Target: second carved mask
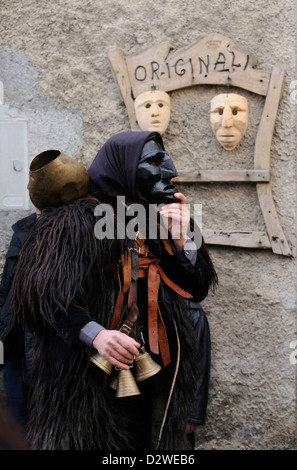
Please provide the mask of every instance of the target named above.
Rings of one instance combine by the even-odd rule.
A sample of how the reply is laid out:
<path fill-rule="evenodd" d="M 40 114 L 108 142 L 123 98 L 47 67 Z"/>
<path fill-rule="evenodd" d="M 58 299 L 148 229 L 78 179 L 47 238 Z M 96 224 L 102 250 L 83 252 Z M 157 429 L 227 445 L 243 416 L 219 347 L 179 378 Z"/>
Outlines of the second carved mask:
<path fill-rule="evenodd" d="M 248 102 L 246 98 L 240 95 L 232 93 L 218 94 L 211 100 L 210 119 L 212 129 L 217 139 L 224 148 L 229 151 L 233 150 L 239 143 L 243 137 L 248 127 Z"/>

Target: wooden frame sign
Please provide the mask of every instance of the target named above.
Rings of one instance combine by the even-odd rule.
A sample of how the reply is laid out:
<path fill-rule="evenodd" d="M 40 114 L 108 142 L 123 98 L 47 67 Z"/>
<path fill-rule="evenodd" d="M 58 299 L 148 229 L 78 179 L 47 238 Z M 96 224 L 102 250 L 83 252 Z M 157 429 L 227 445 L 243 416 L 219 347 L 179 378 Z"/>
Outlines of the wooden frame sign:
<path fill-rule="evenodd" d="M 118 48 L 109 51 L 109 58 L 120 95 L 127 109 L 131 130 L 139 130 L 135 115 L 134 101 L 137 96 L 145 91 L 157 89 L 167 92 L 194 86 L 205 85 L 236 87 L 266 97 L 260 122 L 258 127 L 254 151 L 254 168 L 231 170 L 214 169 L 210 170 L 179 171 L 176 182 L 215 183 L 251 183 L 256 184 L 257 193 L 267 232 L 249 231 L 231 231 L 203 229 L 203 236 L 207 244 L 254 248 L 272 249 L 275 254 L 290 256 L 291 251 L 280 223 L 273 198 L 270 177 L 270 153 L 273 134 L 279 103 L 282 96 L 284 83 L 284 71 L 278 66 L 273 67 L 271 73 L 255 70 L 256 58 L 252 55 L 236 49 L 232 45 L 230 39 L 219 34 L 199 37 L 197 42 L 185 48 L 176 50 L 167 41 L 147 49 L 136 55 L 127 56 Z"/>

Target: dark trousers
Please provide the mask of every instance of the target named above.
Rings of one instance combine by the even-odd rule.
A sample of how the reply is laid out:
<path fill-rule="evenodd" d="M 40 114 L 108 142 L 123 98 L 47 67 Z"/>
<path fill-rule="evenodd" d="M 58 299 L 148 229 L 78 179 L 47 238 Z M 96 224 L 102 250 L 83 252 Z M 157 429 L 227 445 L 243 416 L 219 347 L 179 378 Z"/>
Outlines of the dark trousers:
<path fill-rule="evenodd" d="M 10 412 L 21 427 L 25 432 L 27 420 L 27 406 L 26 402 L 27 398 L 26 387 L 24 373 L 24 359 L 16 357 L 9 360 L 5 365 L 3 372 L 3 383 L 7 406 Z"/>

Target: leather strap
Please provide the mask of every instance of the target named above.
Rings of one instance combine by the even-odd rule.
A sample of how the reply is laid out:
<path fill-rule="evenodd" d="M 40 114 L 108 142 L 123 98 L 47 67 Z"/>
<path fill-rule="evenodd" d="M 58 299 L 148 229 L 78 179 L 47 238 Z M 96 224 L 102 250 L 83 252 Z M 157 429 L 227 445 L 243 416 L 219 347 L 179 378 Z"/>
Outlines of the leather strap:
<path fill-rule="evenodd" d="M 150 350 L 156 354 L 161 354 L 164 367 L 171 362 L 169 346 L 166 330 L 160 310 L 158 304 L 158 295 L 160 283 L 160 277 L 157 265 L 150 263 L 148 271 L 148 330 Z"/>
<path fill-rule="evenodd" d="M 130 250 L 131 262 L 131 277 L 133 281 L 137 281 L 139 273 L 139 258 L 136 248 L 135 250 L 134 248 Z"/>
<path fill-rule="evenodd" d="M 164 367 L 171 362 L 170 353 L 167 334 L 163 319 L 158 304 L 158 294 L 160 283 L 160 277 L 173 290 L 183 297 L 188 299 L 193 297 L 191 294 L 185 291 L 167 277 L 160 264 L 159 259 L 150 253 L 145 258 L 139 257 L 139 278 L 148 277 L 148 324 L 149 344 L 151 352 L 158 354 L 160 351 Z"/>
<path fill-rule="evenodd" d="M 137 304 L 137 281 L 139 273 L 139 264 L 138 255 L 134 248 L 130 250 L 131 270 L 131 280 L 129 289 L 128 300 L 128 309 L 131 310 L 135 304 L 136 306 Z"/>
<path fill-rule="evenodd" d="M 86 194 L 84 197 L 84 198 L 89 199 L 95 200 L 99 202 L 99 200 L 98 199 L 94 197 L 89 194 Z"/>
<path fill-rule="evenodd" d="M 156 264 L 150 264 L 148 271 L 148 317 L 149 327 L 148 332 L 150 349 L 153 353 L 158 354 L 159 352 L 158 323 L 158 294 L 160 282 L 160 277 L 158 274 L 158 270 Z"/>
<path fill-rule="evenodd" d="M 124 324 L 121 327 L 119 331 L 123 332 L 124 333 L 129 336 L 131 333 L 133 329 L 133 327 L 138 317 L 139 313 L 138 307 L 135 305 L 134 304 L 128 316 L 125 320 Z"/>
<path fill-rule="evenodd" d="M 114 314 L 113 317 L 112 322 L 109 328 L 111 330 L 118 329 L 118 328 L 122 314 L 122 308 L 124 301 L 124 293 L 122 288 L 120 275 L 119 268 L 118 268 L 116 272 L 116 274 L 118 278 L 119 291 L 116 303 L 114 310 Z"/>
<path fill-rule="evenodd" d="M 174 254 L 172 246 L 169 240 L 168 239 L 164 229 L 161 224 L 157 224 L 161 239 L 167 252 L 171 255 L 173 255 Z"/>
<path fill-rule="evenodd" d="M 124 295 L 128 290 L 128 303 L 127 305 L 129 313 L 130 311 L 128 318 L 134 318 L 136 309 L 138 313 L 134 321 L 135 322 L 137 317 L 139 313 L 137 306 L 137 281 L 139 269 L 138 254 L 133 250 L 129 251 L 121 255 L 121 267 L 123 275 L 123 285 L 121 285 L 121 281 L 119 269 L 118 268 L 117 273 L 119 288 L 119 292 L 116 304 L 115 306 L 113 319 L 109 329 L 118 329 L 121 320 L 122 314 L 122 308 L 124 301 Z M 129 325 L 130 320 L 126 319 L 125 323 Z M 133 311 L 131 310 L 136 307 Z"/>
<path fill-rule="evenodd" d="M 144 257 L 148 256 L 149 251 L 148 246 L 144 243 L 145 241 L 145 239 L 144 239 L 139 236 L 138 236 L 135 241 L 135 251 L 137 251 L 138 255 L 142 257 Z"/>
<path fill-rule="evenodd" d="M 162 241 L 167 252 L 171 255 L 173 255 L 174 254 L 172 246 L 168 239 L 162 239 Z"/>
<path fill-rule="evenodd" d="M 129 313 L 120 330 L 129 336 L 139 315 L 137 304 L 137 279 L 147 277 L 148 281 L 148 324 L 149 346 L 151 351 L 156 354 L 161 354 L 164 367 L 169 364 L 171 360 L 168 339 L 165 326 L 158 304 L 158 296 L 161 278 L 169 287 L 183 297 L 189 299 L 193 297 L 192 295 L 181 288 L 168 278 L 161 266 L 158 258 L 148 251 L 144 244 L 138 243 L 138 248 L 130 250 L 121 256 L 121 266 L 123 277 L 123 284 L 121 285 L 120 273 L 118 268 L 117 272 L 120 290 L 118 296 L 110 329 L 117 329 L 121 321 L 124 299 L 124 295 L 129 289 L 128 296 L 128 302 L 127 306 Z M 165 247 L 170 252 L 168 244 L 164 243 Z M 142 252 L 144 255 L 138 254 Z"/>
<path fill-rule="evenodd" d="M 193 297 L 193 295 L 187 292 L 181 288 L 176 284 L 168 278 L 161 266 L 158 258 L 152 257 L 148 258 L 140 258 L 139 261 L 139 277 L 146 277 L 147 275 L 147 270 L 151 264 L 155 264 L 162 279 L 169 287 L 183 297 L 189 299 Z"/>
<path fill-rule="evenodd" d="M 121 259 L 121 265 L 123 276 L 123 284 L 122 289 L 124 293 L 127 292 L 130 286 L 132 278 L 131 267 L 131 253 L 129 249 L 128 251 L 122 254 Z"/>
<path fill-rule="evenodd" d="M 161 267 L 159 262 L 157 262 L 158 269 L 161 276 L 164 282 L 173 290 L 183 297 L 187 299 L 193 298 L 193 295 L 187 292 L 181 288 L 167 277 L 164 271 Z"/>

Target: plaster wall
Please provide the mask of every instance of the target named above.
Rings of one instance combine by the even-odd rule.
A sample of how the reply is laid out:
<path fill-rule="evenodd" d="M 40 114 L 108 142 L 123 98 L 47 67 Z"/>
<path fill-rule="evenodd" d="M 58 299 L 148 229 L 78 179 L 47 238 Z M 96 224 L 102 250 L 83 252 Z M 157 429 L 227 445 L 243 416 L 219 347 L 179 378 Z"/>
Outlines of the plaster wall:
<path fill-rule="evenodd" d="M 28 120 L 28 149 L 30 162 L 39 152 L 52 148 L 72 156 L 88 167 L 102 144 L 113 134 L 130 129 L 126 108 L 120 98 L 108 59 L 108 50 L 119 46 L 127 56 L 168 39 L 176 49 L 195 43 L 200 36 L 217 32 L 231 38 L 233 43 L 254 54 L 258 60 L 257 69 L 269 72 L 275 64 L 285 68 L 285 88 L 278 112 L 271 149 L 271 177 L 274 200 L 281 224 L 291 247 L 293 257 L 276 256 L 272 251 L 213 246 L 208 247 L 219 275 L 219 288 L 203 302 L 210 323 L 212 342 L 212 364 L 207 423 L 196 431 L 197 449 L 296 449 L 296 364 L 292 363 L 291 342 L 297 340 L 296 311 L 296 100 L 292 81 L 297 80 L 296 57 L 296 2 L 292 0 L 264 1 L 195 1 L 109 0 L 66 0 L 62 1 L 2 0 L 0 4 L 1 30 L 0 41 L 0 79 L 4 86 L 4 103 L 24 113 Z M 224 151 L 213 136 L 209 122 L 209 103 L 212 96 L 221 91 L 219 87 L 200 86 L 178 91 L 171 94 L 171 121 L 164 138 L 165 145 L 178 169 L 252 167 L 253 145 L 263 99 L 245 92 L 250 104 L 250 119 L 247 133 L 239 147 L 232 152 Z M 203 227 L 230 230 L 266 230 L 254 186 L 245 184 L 209 185 L 183 184 L 181 188 L 190 203 L 203 203 Z M 11 235 L 11 224 L 28 213 L 23 211 L 0 211 L 0 249 L 2 266 Z"/>

